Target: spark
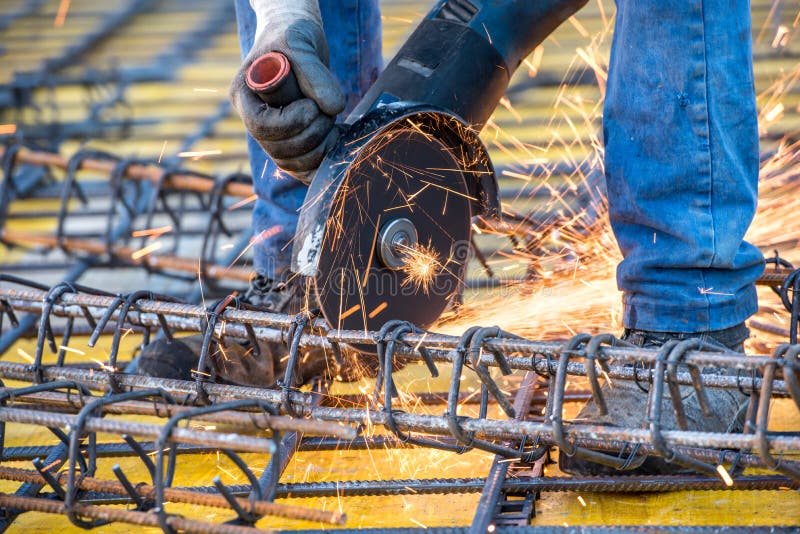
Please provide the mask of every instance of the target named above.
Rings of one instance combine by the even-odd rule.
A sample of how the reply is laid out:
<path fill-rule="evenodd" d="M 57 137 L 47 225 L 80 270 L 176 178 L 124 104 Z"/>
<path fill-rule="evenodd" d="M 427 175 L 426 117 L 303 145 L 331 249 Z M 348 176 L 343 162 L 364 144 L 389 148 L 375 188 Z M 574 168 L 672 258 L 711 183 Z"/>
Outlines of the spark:
<path fill-rule="evenodd" d="M 258 197 L 257 193 L 252 195 L 233 204 L 227 208 L 227 211 L 233 211 L 248 204 L 256 201 Z"/>
<path fill-rule="evenodd" d="M 486 34 L 490 45 L 493 44 L 491 36 L 484 22 L 482 25 Z"/>
<path fill-rule="evenodd" d="M 723 465 L 717 465 L 716 470 L 728 488 L 734 486 L 734 482 L 730 475 Z"/>
<path fill-rule="evenodd" d="M 435 278 L 443 268 L 439 255 L 431 245 L 422 245 L 418 244 L 412 247 L 402 246 L 402 256 L 405 261 L 401 270 L 407 275 L 402 285 L 411 284 L 415 290 L 421 290 L 427 295 L 431 284 Z"/>
<path fill-rule="evenodd" d="M 195 92 L 204 93 L 218 93 L 218 89 L 204 88 L 193 88 L 194 93 Z"/>
<path fill-rule="evenodd" d="M 704 288 L 698 287 L 698 289 L 701 295 L 713 295 L 730 296 L 734 296 L 731 293 L 715 292 L 713 287 L 709 288 Z"/>
<path fill-rule="evenodd" d="M 374 318 L 388 307 L 388 302 L 385 301 L 380 304 L 368 314 L 368 318 L 372 319 Z"/>
<path fill-rule="evenodd" d="M 230 264 L 226 269 L 226 271 L 240 260 L 247 252 L 251 248 L 257 244 L 278 234 L 282 231 L 283 227 L 280 225 L 276 225 L 262 231 L 258 234 L 252 237 L 251 238 L 247 246 L 242 251 Z"/>
<path fill-rule="evenodd" d="M 783 113 L 785 108 L 783 103 L 779 102 L 767 111 L 764 115 L 764 119 L 768 122 L 772 122 L 778 118 Z"/>
<path fill-rule="evenodd" d="M 586 508 L 587 504 L 582 496 L 578 495 L 580 496 L 577 496 L 577 499 L 584 508 L 585 506 Z"/>
<path fill-rule="evenodd" d="M 61 350 L 68 352 L 74 353 L 80 355 L 87 355 L 84 351 L 77 349 L 64 345 L 60 345 L 58 348 Z"/>
<path fill-rule="evenodd" d="M 58 28 L 62 27 L 65 23 L 66 17 L 70 7 L 71 0 L 61 0 L 58 8 L 56 16 L 53 23 L 54 27 Z"/>
<path fill-rule="evenodd" d="M 113 373 L 117 371 L 114 367 L 108 365 L 104 362 L 98 359 L 91 357 L 89 358 L 98 365 L 100 369 L 101 370 Z"/>
<path fill-rule="evenodd" d="M 514 108 L 511 103 L 508 97 L 505 96 L 500 99 L 499 104 L 509 111 L 517 122 L 518 123 L 522 123 L 522 116 Z"/>
<path fill-rule="evenodd" d="M 167 144 L 167 140 L 164 140 L 157 161 L 158 164 L 160 164 L 163 158 Z"/>
<path fill-rule="evenodd" d="M 222 150 L 218 149 L 209 149 L 211 150 L 189 151 L 185 151 L 177 153 L 177 157 L 182 158 L 189 158 L 198 159 L 209 156 L 214 156 L 222 154 Z"/>
<path fill-rule="evenodd" d="M 136 261 L 143 257 L 148 255 L 158 250 L 162 247 L 162 243 L 159 241 L 155 241 L 150 244 L 138 250 L 134 251 L 131 255 L 132 260 Z"/>
<path fill-rule="evenodd" d="M 35 361 L 34 357 L 21 348 L 17 348 L 17 352 L 19 356 L 33 364 Z"/>
<path fill-rule="evenodd" d="M 591 36 L 588 31 L 578 19 L 574 15 L 569 17 L 568 21 L 572 24 L 582 37 L 587 38 Z"/>
<path fill-rule="evenodd" d="M 379 213 L 375 225 L 375 230 L 370 250 L 370 254 L 364 275 L 362 283 L 362 287 L 366 287 L 368 281 L 373 259 L 375 252 L 376 244 L 382 215 L 383 214 Z M 370 319 L 374 316 L 370 315 Z"/>
<path fill-rule="evenodd" d="M 528 69 L 528 75 L 532 78 L 537 76 L 540 68 L 541 64 L 543 58 L 544 50 L 543 46 L 539 45 L 534 50 L 530 59 L 525 58 L 524 63 Z"/>
<path fill-rule="evenodd" d="M 17 130 L 16 124 L 11 123 L 13 124 L 0 124 L 0 135 L 10 134 L 14 134 Z"/>
<path fill-rule="evenodd" d="M 771 44 L 771 47 L 776 49 L 779 48 L 783 48 L 787 46 L 790 38 L 790 32 L 789 28 L 785 25 L 779 25 L 774 38 Z"/>
<path fill-rule="evenodd" d="M 218 464 L 216 467 L 221 471 L 230 477 L 233 481 L 237 481 L 239 477 L 235 475 Z"/>
<path fill-rule="evenodd" d="M 501 175 L 512 178 L 515 178 L 523 180 L 527 182 L 531 181 L 532 177 L 528 175 L 516 172 L 506 169 L 501 171 Z"/>
<path fill-rule="evenodd" d="M 340 315 L 340 319 L 343 320 L 355 313 L 359 311 L 361 309 L 361 305 L 360 304 L 356 304 L 351 307 L 350 308 Z"/>
<path fill-rule="evenodd" d="M 424 180 L 419 180 L 423 183 L 443 190 L 473 201 L 476 201 L 477 199 L 473 197 L 447 187 L 437 184 Z"/>
<path fill-rule="evenodd" d="M 424 529 L 425 529 L 429 528 L 424 524 L 414 518 L 410 517 L 409 516 L 409 521 L 413 522 L 415 524 Z"/>
<path fill-rule="evenodd" d="M 133 231 L 131 234 L 132 237 L 151 237 L 156 238 L 173 231 L 173 225 L 165 225 L 165 226 L 147 229 Z"/>

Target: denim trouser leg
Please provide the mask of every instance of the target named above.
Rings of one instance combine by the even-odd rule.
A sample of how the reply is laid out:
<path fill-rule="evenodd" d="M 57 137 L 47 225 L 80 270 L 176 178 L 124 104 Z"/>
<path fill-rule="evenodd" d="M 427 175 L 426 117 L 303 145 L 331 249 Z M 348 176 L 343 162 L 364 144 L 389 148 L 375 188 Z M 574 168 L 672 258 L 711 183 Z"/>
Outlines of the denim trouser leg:
<path fill-rule="evenodd" d="M 617 0 L 618 12 L 611 57 L 604 116 L 604 136 L 611 222 L 624 258 L 617 270 L 618 285 L 624 293 L 624 325 L 631 328 L 668 332 L 694 332 L 727 328 L 744 320 L 758 309 L 754 281 L 764 269 L 761 252 L 742 240 L 756 209 L 758 168 L 758 135 L 752 67 L 749 1 L 743 0 Z"/>
<path fill-rule="evenodd" d="M 248 134 L 247 139 L 252 174 L 257 195 L 253 216 L 253 233 L 258 242 L 253 246 L 255 269 L 271 279 L 287 278 L 291 260 L 291 246 L 298 217 L 298 210 L 302 204 L 307 189 L 304 184 L 279 171 L 255 140 Z M 330 52 L 330 68 L 342 85 L 348 104 L 345 115 L 351 110 L 377 77 L 382 67 L 382 35 L 379 0 L 319 0 L 320 7 Z M 256 20 L 248 0 L 235 0 L 240 45 L 243 58 L 253 45 Z"/>

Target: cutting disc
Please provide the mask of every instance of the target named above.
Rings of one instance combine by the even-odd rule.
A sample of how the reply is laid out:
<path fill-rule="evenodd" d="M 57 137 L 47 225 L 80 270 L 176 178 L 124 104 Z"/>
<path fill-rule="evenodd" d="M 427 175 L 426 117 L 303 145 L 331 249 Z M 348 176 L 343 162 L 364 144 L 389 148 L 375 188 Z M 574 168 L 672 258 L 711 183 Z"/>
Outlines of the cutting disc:
<path fill-rule="evenodd" d="M 451 299 L 460 289 L 468 256 L 472 202 L 461 163 L 451 149 L 428 133 L 415 129 L 411 121 L 378 135 L 360 150 L 333 198 L 319 254 L 318 270 L 315 277 L 318 302 L 331 327 L 350 330 L 375 330 L 390 319 L 407 320 L 421 327 L 428 327 L 441 315 Z M 355 347 L 371 351 L 375 347 Z"/>

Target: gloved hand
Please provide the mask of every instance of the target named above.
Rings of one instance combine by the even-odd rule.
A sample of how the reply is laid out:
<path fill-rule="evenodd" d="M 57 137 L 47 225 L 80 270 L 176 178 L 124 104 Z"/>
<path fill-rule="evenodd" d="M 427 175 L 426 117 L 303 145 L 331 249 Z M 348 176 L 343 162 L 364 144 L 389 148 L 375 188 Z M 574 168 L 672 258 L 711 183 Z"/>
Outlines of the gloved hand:
<path fill-rule="evenodd" d="M 300 178 L 318 167 L 326 153 L 336 140 L 335 117 L 345 108 L 345 98 L 336 79 L 328 68 L 328 50 L 317 0 L 251 0 L 257 19 L 254 45 L 231 83 L 230 97 L 248 131 L 272 158 L 278 166 Z M 281 52 L 288 58 L 304 97 L 281 108 L 270 107 L 248 88 L 245 81 L 246 72 L 255 59 L 268 52 Z"/>

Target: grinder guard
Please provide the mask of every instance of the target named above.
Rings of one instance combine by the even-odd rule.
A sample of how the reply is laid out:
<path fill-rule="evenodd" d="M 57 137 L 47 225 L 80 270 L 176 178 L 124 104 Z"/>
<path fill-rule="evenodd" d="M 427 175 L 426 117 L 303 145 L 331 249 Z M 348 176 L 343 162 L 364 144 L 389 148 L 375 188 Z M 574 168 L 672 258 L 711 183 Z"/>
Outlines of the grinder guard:
<path fill-rule="evenodd" d="M 376 148 L 393 143 L 388 152 L 408 165 L 401 178 L 400 195 L 422 197 L 421 187 L 411 188 L 408 176 L 415 173 L 418 186 L 431 171 L 438 173 L 434 186 L 439 193 L 424 193 L 431 214 L 433 197 L 440 201 L 443 188 L 453 200 L 448 217 L 442 209 L 440 222 L 408 212 L 408 219 L 418 218 L 416 230 L 427 230 L 426 225 L 438 226 L 439 235 L 427 236 L 439 253 L 453 263 L 442 269 L 447 282 L 462 280 L 468 255 L 454 252 L 455 243 L 468 243 L 471 217 L 478 215 L 491 219 L 501 215 L 495 174 L 487 152 L 477 134 L 494 111 L 521 61 L 566 19 L 585 4 L 587 0 L 445 0 L 438 3 L 409 38 L 345 122 L 339 141 L 323 160 L 310 185 L 300 216 L 293 246 L 292 269 L 298 274 L 316 278 L 315 285 L 319 304 L 332 327 L 361 329 L 362 321 L 344 320 L 358 307 L 366 330 L 384 323 L 386 318 L 408 320 L 426 328 L 438 318 L 457 289 L 433 298 L 421 291 L 409 298 L 392 293 L 391 303 L 381 294 L 382 303 L 360 293 L 360 300 L 348 301 L 336 292 L 328 268 L 349 269 L 366 278 L 380 261 L 374 259 L 375 241 L 371 249 L 365 241 L 379 235 L 381 220 L 375 220 L 374 204 L 383 204 L 387 214 L 397 205 L 397 193 L 386 188 L 386 199 L 373 190 L 392 181 L 390 175 L 382 183 L 378 176 L 385 173 Z M 355 189 L 361 189 L 352 202 L 366 200 L 374 205 L 356 216 L 347 195 Z M 334 255 L 355 253 L 348 267 Z M 338 310 L 334 310 L 333 294 L 339 295 Z M 430 169 L 431 162 L 447 168 Z M 345 233 L 358 234 L 355 241 Z M 437 242 L 440 235 L 451 239 Z"/>

